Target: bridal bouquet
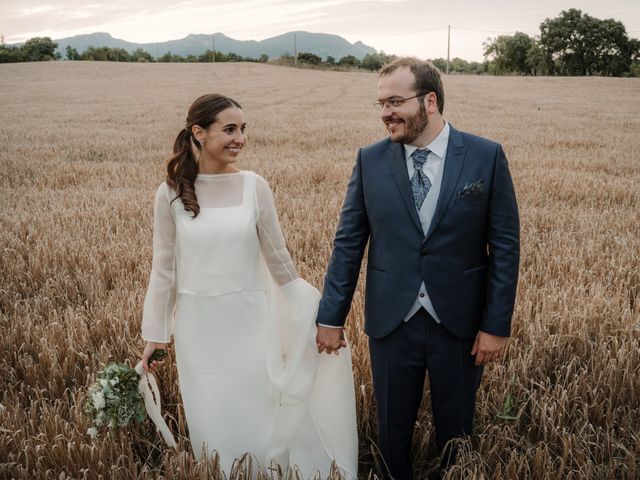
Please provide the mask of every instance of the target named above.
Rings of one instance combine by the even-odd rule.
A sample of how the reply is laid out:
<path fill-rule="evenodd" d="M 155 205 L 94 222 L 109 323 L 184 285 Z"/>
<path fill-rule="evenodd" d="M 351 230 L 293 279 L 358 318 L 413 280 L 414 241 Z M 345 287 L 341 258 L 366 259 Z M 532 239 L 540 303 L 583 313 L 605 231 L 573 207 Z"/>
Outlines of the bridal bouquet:
<path fill-rule="evenodd" d="M 107 426 L 113 429 L 127 426 L 133 421 L 141 422 L 149 415 L 163 435 L 168 444 L 175 447 L 175 442 L 169 430 L 160 413 L 160 398 L 155 379 L 151 374 L 145 373 L 140 362 L 133 368 L 126 364 L 110 363 L 98 373 L 96 382 L 89 387 L 87 400 L 84 405 L 85 412 L 91 416 L 94 425 L 86 432 L 92 437 L 98 436 L 98 427 Z M 149 363 L 157 360 L 161 360 L 167 355 L 165 350 L 155 350 L 149 359 Z"/>

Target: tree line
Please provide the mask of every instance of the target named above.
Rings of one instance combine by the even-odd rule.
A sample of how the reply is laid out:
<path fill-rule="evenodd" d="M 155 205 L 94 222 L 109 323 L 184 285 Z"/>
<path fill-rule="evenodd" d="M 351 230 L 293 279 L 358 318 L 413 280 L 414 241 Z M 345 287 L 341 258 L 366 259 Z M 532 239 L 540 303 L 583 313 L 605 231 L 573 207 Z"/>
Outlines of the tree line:
<path fill-rule="evenodd" d="M 271 61 L 268 55 L 264 54 L 257 58 L 244 57 L 232 52 L 226 54 L 219 51 L 207 50 L 199 55 L 191 54 L 184 56 L 168 52 L 156 58 L 144 49 L 139 48 L 132 52 L 122 48 L 110 47 L 98 47 L 90 46 L 82 52 L 71 46 L 66 47 L 64 57 L 57 49 L 59 44 L 48 37 L 36 37 L 30 39 L 22 46 L 7 45 L 2 41 L 0 45 L 0 63 L 5 63 L 62 60 L 83 61 L 140 62 L 201 62 L 205 63 L 218 62 L 256 62 L 265 63 Z M 289 54 L 284 54 L 271 62 L 286 65 L 294 65 L 328 67 L 361 68 L 374 71 L 379 69 L 386 61 L 395 57 L 382 53 L 368 54 L 361 60 L 352 55 L 347 55 L 337 59 L 328 55 L 324 60 L 315 54 L 307 52 L 299 52 L 296 57 Z"/>
<path fill-rule="evenodd" d="M 330 55 L 324 58 L 309 52 L 301 52 L 294 56 L 286 53 L 275 59 L 270 59 L 268 55 L 263 54 L 258 58 L 244 57 L 231 52 L 227 54 L 217 51 L 207 50 L 199 55 L 189 55 L 183 56 L 167 52 L 156 59 L 148 52 L 140 48 L 130 52 L 123 48 L 90 46 L 81 53 L 71 46 L 66 46 L 64 58 L 57 50 L 58 44 L 48 37 L 36 37 L 28 40 L 23 46 L 16 46 L 0 43 L 0 63 L 60 60 L 87 61 L 136 62 L 201 62 L 205 63 L 218 62 L 256 62 L 265 63 L 269 62 L 281 65 L 323 68 L 330 69 L 363 69 L 371 71 L 377 71 L 386 63 L 395 59 L 395 55 L 389 55 L 382 52 L 367 54 L 361 59 L 349 54 L 338 59 Z M 457 73 L 470 73 L 477 74 L 486 72 L 482 63 L 476 62 L 467 62 L 456 57 L 450 64 L 450 71 Z M 432 61 L 436 66 L 446 72 L 446 59 L 439 58 Z"/>
<path fill-rule="evenodd" d="M 431 60 L 441 71 L 460 74 L 532 75 L 601 76 L 631 76 L 640 77 L 640 40 L 629 37 L 623 24 L 613 19 L 601 20 L 583 13 L 575 8 L 560 12 L 558 17 L 546 20 L 540 24 L 540 35 L 534 37 L 521 32 L 510 35 L 500 35 L 483 43 L 485 62 L 470 62 L 456 57 L 449 62 L 441 57 Z M 267 62 L 284 65 L 331 69 L 363 69 L 376 72 L 385 63 L 396 58 L 383 52 L 367 54 L 362 60 L 350 54 L 337 59 L 329 55 L 324 59 L 310 52 L 301 52 L 294 56 L 286 54 L 274 60 L 264 53 L 258 58 L 244 57 L 231 52 L 226 54 L 218 51 L 209 50 L 199 55 L 179 55 L 168 52 L 157 58 L 141 48 L 131 52 L 121 48 L 89 47 L 81 53 L 67 45 L 64 58 L 70 60 L 83 60 L 129 62 Z M 56 51 L 58 44 L 46 36 L 29 39 L 23 46 L 6 45 L 0 38 L 0 63 L 31 61 L 60 60 L 64 57 Z"/>
<path fill-rule="evenodd" d="M 487 41 L 484 45 L 487 73 L 495 74 L 544 75 L 584 76 L 640 76 L 640 40 L 629 37 L 623 24 L 613 19 L 600 20 L 577 9 L 571 9 L 561 12 L 559 16 L 551 19 L 547 18 L 540 26 L 540 36 L 533 37 L 519 31 L 512 35 L 501 35 Z"/>

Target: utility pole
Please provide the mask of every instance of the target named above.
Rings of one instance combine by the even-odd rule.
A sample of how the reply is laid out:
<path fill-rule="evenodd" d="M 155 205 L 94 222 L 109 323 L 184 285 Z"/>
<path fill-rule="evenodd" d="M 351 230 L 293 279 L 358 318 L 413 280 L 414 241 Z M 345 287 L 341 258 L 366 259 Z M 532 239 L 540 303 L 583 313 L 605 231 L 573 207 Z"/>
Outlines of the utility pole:
<path fill-rule="evenodd" d="M 213 34 L 212 37 L 212 63 L 215 63 L 215 34 Z"/>
<path fill-rule="evenodd" d="M 297 65 L 297 34 L 294 33 L 294 65 Z"/>
<path fill-rule="evenodd" d="M 449 74 L 450 66 L 450 25 L 448 25 L 448 42 L 447 55 L 447 59 L 446 74 Z"/>

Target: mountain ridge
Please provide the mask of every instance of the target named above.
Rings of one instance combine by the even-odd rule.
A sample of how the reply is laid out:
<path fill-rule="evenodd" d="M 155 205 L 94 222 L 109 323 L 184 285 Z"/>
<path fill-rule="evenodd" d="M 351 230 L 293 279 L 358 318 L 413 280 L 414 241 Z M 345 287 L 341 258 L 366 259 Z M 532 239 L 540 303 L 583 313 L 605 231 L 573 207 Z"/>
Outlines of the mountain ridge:
<path fill-rule="evenodd" d="M 319 56 L 323 59 L 330 55 L 337 60 L 347 55 L 353 55 L 361 60 L 365 55 L 377 53 L 375 49 L 359 41 L 352 44 L 339 35 L 301 31 L 289 32 L 262 40 L 237 40 L 219 32 L 212 34 L 190 34 L 183 38 L 161 42 L 138 43 L 116 38 L 106 32 L 96 32 L 89 34 L 78 35 L 54 40 L 59 44 L 57 49 L 64 57 L 67 46 L 74 48 L 80 53 L 90 47 L 97 47 L 122 48 L 130 52 L 141 48 L 156 58 L 170 52 L 176 55 L 200 55 L 206 51 L 214 49 L 225 54 L 232 52 L 243 57 L 259 58 L 263 53 L 273 59 L 285 54 L 294 55 L 294 49 L 298 52 L 308 52 Z"/>

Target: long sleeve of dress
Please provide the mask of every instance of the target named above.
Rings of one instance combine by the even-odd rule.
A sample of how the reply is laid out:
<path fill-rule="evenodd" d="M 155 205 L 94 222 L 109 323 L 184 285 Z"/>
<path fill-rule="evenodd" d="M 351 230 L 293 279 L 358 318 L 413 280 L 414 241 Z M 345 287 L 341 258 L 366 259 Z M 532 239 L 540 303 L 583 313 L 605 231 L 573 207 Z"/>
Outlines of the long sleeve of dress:
<path fill-rule="evenodd" d="M 258 215 L 257 222 L 257 228 L 260 247 L 268 267 L 277 285 L 283 286 L 297 279 L 298 275 L 286 246 L 284 237 L 279 222 L 275 202 L 270 188 L 265 179 L 257 175 L 256 182 L 256 198 Z"/>
<path fill-rule="evenodd" d="M 145 341 L 164 343 L 170 342 L 176 296 L 175 225 L 175 219 L 170 206 L 170 193 L 167 185 L 163 182 L 158 189 L 155 196 L 153 238 L 153 255 L 152 266 L 147 293 L 145 297 L 142 325 L 142 336 Z"/>

